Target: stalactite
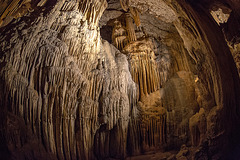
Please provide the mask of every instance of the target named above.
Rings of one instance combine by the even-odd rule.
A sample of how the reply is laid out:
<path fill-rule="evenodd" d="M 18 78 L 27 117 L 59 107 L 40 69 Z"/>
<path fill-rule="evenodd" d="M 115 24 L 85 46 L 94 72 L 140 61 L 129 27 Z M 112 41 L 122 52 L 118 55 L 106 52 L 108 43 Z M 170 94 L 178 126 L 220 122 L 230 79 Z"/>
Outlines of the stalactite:
<path fill-rule="evenodd" d="M 122 50 L 127 43 L 127 40 L 126 31 L 123 27 L 120 21 L 116 20 L 115 20 L 114 24 L 115 24 L 113 29 L 112 36 L 112 40 L 115 46 L 120 50 Z"/>
<path fill-rule="evenodd" d="M 30 25 L 22 23 L 28 28 L 29 33 L 18 35 L 22 31 L 18 27 L 4 30 L 0 35 L 1 40 L 7 37 L 5 35 L 12 35 L 13 39 L 0 44 L 1 53 L 9 55 L 2 67 L 0 73 L 1 80 L 5 81 L 2 95 L 10 95 L 5 101 L 2 97 L 0 103 L 10 107 L 2 108 L 15 115 L 23 118 L 24 122 L 34 133 L 45 148 L 46 151 L 55 155 L 60 159 L 80 159 L 89 160 L 95 159 L 94 150 L 95 136 L 102 125 L 106 127 L 104 132 L 113 132 L 111 137 L 104 133 L 99 134 L 103 137 L 99 143 L 103 145 L 109 144 L 108 139 L 117 135 L 119 139 L 119 148 L 115 150 L 118 155 L 124 157 L 126 144 L 129 115 L 135 107 L 137 102 L 137 87 L 131 77 L 126 56 L 118 52 L 113 46 L 106 42 L 101 42 L 99 30 L 97 25 L 102 13 L 106 7 L 107 1 L 88 0 L 80 2 L 72 1 L 59 1 L 54 7 L 53 11 L 44 15 L 44 20 L 35 21 Z M 24 40 L 17 43 L 13 42 L 12 40 L 19 37 Z M 12 50 L 8 50 L 7 42 L 11 46 Z M 112 150 L 108 149 L 106 155 L 109 155 Z M 119 129 L 113 133 L 114 128 Z M 4 132 L 8 133 L 9 129 Z"/>
<path fill-rule="evenodd" d="M 0 6 L 3 7 L 0 11 L 0 27 L 3 26 L 7 25 L 14 17 L 15 19 L 21 17 L 25 14 L 30 10 L 31 10 L 31 0 L 22 0 L 24 1 L 17 0 L 14 0 L 10 1 L 2 2 L 6 4 Z"/>
<path fill-rule="evenodd" d="M 127 11 L 129 7 L 129 0 L 120 0 L 120 3 L 123 10 L 127 12 Z"/>
<path fill-rule="evenodd" d="M 130 59 L 129 60 L 131 68 L 131 72 L 133 79 L 139 86 L 139 88 L 140 98 L 156 91 L 160 89 L 160 79 L 159 74 L 160 74 L 155 61 L 155 57 L 154 53 L 151 48 L 151 43 L 149 40 L 145 39 L 141 41 L 136 41 L 135 43 L 131 43 L 127 45 L 124 49 L 124 52 L 129 55 Z"/>
<path fill-rule="evenodd" d="M 137 120 L 133 118 L 130 122 L 129 132 L 128 139 L 128 143 L 129 154 L 137 154 L 140 152 L 145 152 L 150 150 L 154 148 L 161 148 L 162 145 L 166 144 L 166 137 L 167 127 L 166 129 L 167 121 L 167 110 L 161 106 L 152 106 L 144 105 L 146 99 L 151 98 L 151 94 L 152 94 L 160 90 L 160 79 L 159 75 L 160 73 L 158 69 L 155 61 L 155 57 L 154 53 L 151 48 L 152 42 L 148 39 L 143 39 L 128 44 L 124 47 L 123 52 L 128 55 L 129 59 L 130 67 L 131 74 L 133 79 L 138 85 L 139 89 L 140 107 L 139 115 L 141 120 Z"/>
<path fill-rule="evenodd" d="M 75 2 L 71 1 L 66 1 L 63 6 L 62 5 L 61 11 L 73 11 L 76 6 Z"/>
<path fill-rule="evenodd" d="M 161 146 L 162 145 L 166 143 L 166 134 L 165 136 L 166 130 L 166 122 L 167 112 L 165 108 L 159 106 L 152 108 L 147 108 L 146 105 L 144 109 L 143 107 L 142 121 L 140 125 L 141 134 L 141 138 L 143 141 L 142 148 L 143 146 L 144 151 L 147 151 L 151 149 L 152 148 L 160 148 Z"/>
<path fill-rule="evenodd" d="M 132 42 L 137 40 L 135 32 L 135 30 L 132 18 L 131 17 L 130 13 L 126 13 L 125 15 L 126 23 L 126 29 L 128 34 L 128 38 L 129 42 Z"/>
<path fill-rule="evenodd" d="M 140 20 L 139 13 L 136 7 L 129 7 L 131 15 L 132 15 L 136 25 L 139 27 L 141 23 Z"/>
<path fill-rule="evenodd" d="M 103 12 L 106 8 L 108 4 L 107 3 L 105 0 L 95 1 L 97 0 L 84 0 L 79 3 L 79 9 L 82 13 L 85 18 L 88 22 L 88 23 L 94 25 L 92 26 L 97 26 L 98 24 L 99 19 L 101 16 Z"/>
<path fill-rule="evenodd" d="M 138 11 L 136 8 L 130 7 L 130 11 L 124 14 L 125 22 L 126 26 L 122 26 L 122 22 L 117 19 L 116 19 L 114 23 L 114 27 L 112 33 L 112 40 L 114 44 L 117 48 L 121 50 L 129 43 L 136 41 L 137 39 L 135 31 L 135 29 L 132 17 L 132 15 L 134 19 L 137 26 L 141 25 L 140 24 L 140 20 L 139 16 Z"/>

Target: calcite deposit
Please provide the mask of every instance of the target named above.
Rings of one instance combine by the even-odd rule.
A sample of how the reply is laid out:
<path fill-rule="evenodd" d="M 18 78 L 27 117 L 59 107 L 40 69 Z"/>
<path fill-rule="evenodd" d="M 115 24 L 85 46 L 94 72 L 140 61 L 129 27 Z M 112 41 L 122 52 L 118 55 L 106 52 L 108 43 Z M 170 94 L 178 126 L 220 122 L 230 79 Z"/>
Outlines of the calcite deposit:
<path fill-rule="evenodd" d="M 126 57 L 107 42 L 101 40 L 97 23 L 107 5 L 106 1 L 86 1 L 83 3 L 68 1 L 61 1 L 56 4 L 51 12 L 32 21 L 27 19 L 16 24 L 11 25 L 16 26 L 9 30 L 5 27 L 2 31 L 1 40 L 6 39 L 8 35 L 14 34 L 13 36 L 1 44 L 2 55 L 1 68 L 1 78 L 4 84 L 1 88 L 1 103 L 2 109 L 22 118 L 30 133 L 35 135 L 40 144 L 44 145 L 46 152 L 52 153 L 59 159 L 94 159 L 94 153 L 100 149 L 96 144 L 95 151 L 91 148 L 99 140 L 101 144 L 104 139 L 97 139 L 98 135 L 105 135 L 101 131 L 103 127 L 108 131 L 112 130 L 117 127 L 119 129 L 113 135 L 125 141 L 119 141 L 118 146 L 123 146 L 126 142 L 126 135 L 129 116 L 135 106 L 137 99 L 137 89 L 128 70 L 128 65 Z M 11 149 L 15 150 L 17 148 L 24 148 L 26 144 L 21 141 L 22 136 L 14 132 L 21 132 L 21 127 L 12 133 L 12 126 L 8 124 L 4 130 L 3 135 L 8 135 L 6 146 L 17 143 L 20 145 Z M 23 152 L 19 151 L 17 154 L 33 159 L 35 155 L 22 155 L 25 152 L 30 152 L 31 148 Z M 15 117 L 4 115 L 6 120 L 15 121 Z M 116 148 L 116 153 L 121 156 L 124 152 Z M 17 127 L 19 125 L 17 121 L 13 125 Z M 14 39 L 22 39 L 14 43 Z"/>
<path fill-rule="evenodd" d="M 0 0 L 0 120 L 0 157 L 4 159 L 65 159 L 94 160 L 123 159 L 206 159 L 239 159 L 238 151 L 240 140 L 238 127 L 240 123 L 240 96 L 239 25 L 239 0 L 202 1 L 162 0 L 62 0 Z"/>

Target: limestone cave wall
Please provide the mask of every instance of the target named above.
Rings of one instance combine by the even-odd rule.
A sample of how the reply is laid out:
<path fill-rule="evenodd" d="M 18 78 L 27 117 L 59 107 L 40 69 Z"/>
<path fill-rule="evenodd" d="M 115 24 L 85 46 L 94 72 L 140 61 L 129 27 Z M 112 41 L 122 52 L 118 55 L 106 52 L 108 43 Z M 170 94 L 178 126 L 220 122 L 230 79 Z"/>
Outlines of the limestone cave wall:
<path fill-rule="evenodd" d="M 238 67 L 238 31 L 231 28 L 232 24 L 238 24 L 237 18 L 239 11 L 234 1 L 227 1 L 236 18 L 230 18 L 229 22 L 223 25 L 224 33 L 214 20 L 209 10 L 216 1 L 202 2 L 198 1 L 142 0 L 129 1 L 125 0 L 78 0 L 74 1 L 64 0 L 49 1 L 26 0 L 22 1 L 14 0 L 12 1 L 0 1 L 0 90 L 0 121 L 0 155 L 5 159 L 80 159 L 84 160 L 105 159 L 124 159 L 129 156 L 139 155 L 154 151 L 161 152 L 173 151 L 168 157 L 179 159 L 188 157 L 194 159 L 216 159 L 228 157 L 228 153 L 238 145 L 239 107 L 240 82 L 236 66 Z M 232 42 L 234 47 L 229 49 Z"/>
<path fill-rule="evenodd" d="M 95 159 L 94 154 L 99 152 L 104 155 L 112 154 L 117 157 L 124 154 L 125 139 L 128 126 L 129 115 L 133 112 L 137 99 L 137 90 L 129 72 L 126 56 L 115 49 L 107 42 L 101 40 L 98 25 L 98 21 L 107 5 L 106 1 L 88 1 L 82 2 L 76 1 L 60 1 L 51 6 L 51 10 L 37 11 L 17 22 L 11 24 L 10 27 L 3 27 L 1 31 L 1 105 L 2 112 L 1 135 L 2 147 L 7 147 L 12 154 L 12 158 L 48 159 L 47 153 L 54 155 L 54 158 L 63 159 Z M 104 152 L 101 150 L 103 144 L 110 144 L 105 148 L 116 148 Z M 113 142 L 109 137 L 117 137 L 119 140 L 114 139 L 114 143 L 111 144 L 106 141 Z M 102 128 L 110 133 L 105 136 L 101 132 Z M 38 145 L 44 146 L 38 150 Z M 119 146 L 119 148 L 111 147 L 113 145 Z M 36 18 L 31 17 L 36 14 Z"/>

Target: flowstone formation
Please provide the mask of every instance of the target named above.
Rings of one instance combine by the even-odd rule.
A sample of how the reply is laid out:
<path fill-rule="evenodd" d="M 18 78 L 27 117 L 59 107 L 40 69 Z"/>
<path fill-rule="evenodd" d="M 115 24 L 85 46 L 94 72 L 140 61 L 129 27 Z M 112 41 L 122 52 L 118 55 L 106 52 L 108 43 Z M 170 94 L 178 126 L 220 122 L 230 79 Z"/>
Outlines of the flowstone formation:
<path fill-rule="evenodd" d="M 185 3 L 161 1 L 164 5 L 160 5 L 155 1 L 123 1 L 121 5 L 124 11 L 121 13 L 119 8 L 112 0 L 110 8 L 106 13 L 106 16 L 110 15 L 112 10 L 116 9 L 116 15 L 109 18 L 109 24 L 104 17 L 102 24 L 113 26 L 112 39 L 113 44 L 122 52 L 128 56 L 130 70 L 134 81 L 138 84 L 139 92 L 139 119 L 135 119 L 131 120 L 128 147 L 129 153 L 134 155 L 140 152 L 145 152 L 156 149 L 163 149 L 180 148 L 184 143 L 195 147 L 188 156 L 199 157 L 209 146 L 209 155 L 201 155 L 204 157 L 218 157 L 217 150 L 214 146 L 218 143 L 220 144 L 224 137 L 223 132 L 224 128 L 215 121 L 223 114 L 222 105 L 222 93 L 226 91 L 221 85 L 217 77 L 226 76 L 217 74 L 220 63 L 224 62 L 220 58 L 217 63 L 212 59 L 216 59 L 215 50 L 211 49 L 211 45 L 215 46 L 216 42 L 212 42 L 212 35 L 209 36 L 211 43 L 205 39 L 206 30 L 211 30 L 203 24 L 203 19 L 199 18 L 196 13 L 187 7 L 183 7 Z M 140 15 L 140 26 L 134 23 L 133 18 L 125 8 L 131 8 L 127 6 L 135 7 L 140 13 L 145 11 L 157 16 L 158 21 L 172 22 L 175 26 L 172 28 L 168 27 L 168 33 L 160 34 L 153 33 L 154 28 L 157 25 L 150 22 L 154 20 L 149 17 L 150 20 L 144 19 L 145 13 Z M 165 47 L 159 52 L 154 49 L 155 44 Z M 119 37 L 120 41 L 118 41 L 117 28 L 122 31 Z M 163 56 L 165 48 L 169 51 Z M 226 44 L 221 40 L 222 43 L 226 50 Z M 212 135 L 214 129 L 216 137 Z M 111 21 L 116 21 L 115 26 Z M 203 25 L 200 28 L 198 22 Z M 157 87 L 153 89 L 155 83 Z M 163 29 L 159 26 L 158 30 Z M 195 21 L 193 16 L 197 17 Z M 200 6 L 201 4 L 195 5 Z"/>
<path fill-rule="evenodd" d="M 33 11 L 36 7 L 40 7 L 45 5 L 47 1 L 47 0 L 36 1 L 28 0 L 15 0 L 11 1 L 7 0 L 4 0 L 0 1 L 0 7 L 1 5 L 0 14 L 0 28 L 1 26 L 5 26 L 9 23 L 14 19 L 16 19 L 23 16 L 28 13 Z"/>
<path fill-rule="evenodd" d="M 131 73 L 133 80 L 138 84 L 139 88 L 140 99 L 147 95 L 156 91 L 159 90 L 160 86 L 160 80 L 159 73 L 155 60 L 155 55 L 152 49 L 151 48 L 152 45 L 151 40 L 147 39 L 142 39 L 144 40 L 139 40 L 131 43 L 129 44 L 125 47 L 123 52 L 126 53 L 129 58 L 130 63 Z"/>
<path fill-rule="evenodd" d="M 114 25 L 112 33 L 112 41 L 115 46 L 125 54 L 126 54 L 129 60 L 131 74 L 134 81 L 138 84 L 139 88 L 139 94 L 140 99 L 145 96 L 156 91 L 160 89 L 160 74 L 158 70 L 157 64 L 155 61 L 156 58 L 153 49 L 154 47 L 151 39 L 145 35 L 141 28 L 137 29 L 140 23 L 139 17 L 136 21 L 137 24 L 133 23 L 133 19 L 130 13 L 128 12 L 122 15 L 119 19 L 114 19 Z M 121 4 L 122 5 L 123 1 Z"/>
<path fill-rule="evenodd" d="M 118 18 L 114 20 L 114 25 L 112 33 L 112 41 L 117 48 L 122 52 L 127 55 L 129 63 L 130 72 L 134 81 L 138 86 L 140 103 L 139 101 L 139 116 L 131 121 L 131 126 L 129 129 L 129 133 L 128 137 L 129 141 L 128 150 L 129 154 L 138 154 L 141 152 L 145 152 L 153 149 L 160 148 L 166 143 L 166 123 L 167 111 L 164 107 L 156 103 L 162 103 L 158 100 L 160 99 L 159 93 L 161 83 L 160 76 L 160 72 L 157 65 L 156 61 L 156 57 L 154 51 L 154 46 L 152 37 L 149 37 L 144 33 L 143 28 L 139 27 L 140 23 L 140 20 L 133 22 L 134 18 L 131 14 L 127 12 L 122 15 Z M 149 102 L 150 98 L 153 102 Z"/>
<path fill-rule="evenodd" d="M 229 19 L 218 10 L 219 5 L 214 10 L 219 20 L 220 27 L 215 22 L 209 10 L 214 1 L 133 0 L 36 0 L 0 0 L 0 121 L 0 154 L 2 159 L 78 159 L 85 160 L 130 159 L 196 159 L 226 159 L 236 154 L 228 154 L 240 141 L 238 127 L 240 123 L 239 99 L 240 89 L 240 83 L 235 64 L 239 64 L 235 57 L 235 63 L 224 38 L 233 49 L 234 55 L 238 55 L 238 35 L 236 29 L 230 28 L 234 24 L 240 24 L 236 20 L 239 12 L 238 7 L 230 0 L 225 0 L 231 9 L 221 8 L 224 13 L 230 14 Z M 153 155 L 141 155 L 153 153 Z"/>
<path fill-rule="evenodd" d="M 171 30 L 165 35 L 162 36 L 163 40 L 148 31 L 148 26 L 144 25 L 146 20 L 142 20 L 143 25 L 137 26 L 132 15 L 127 12 L 123 12 L 117 19 L 110 20 L 109 24 L 113 26 L 112 33 L 112 43 L 123 53 L 128 56 L 129 67 L 133 80 L 137 84 L 139 92 L 139 99 L 138 106 L 139 108 L 138 117 L 131 119 L 130 124 L 128 138 L 128 150 L 129 154 L 134 155 L 154 150 L 163 150 L 169 148 L 174 148 L 173 145 L 180 147 L 182 144 L 187 143 L 189 137 L 191 133 L 189 130 L 189 120 L 194 114 L 195 110 L 198 110 L 198 105 L 196 101 L 196 94 L 195 89 L 197 86 L 194 81 L 194 76 L 190 69 L 192 62 L 189 62 L 191 57 L 183 46 L 183 42 L 180 38 L 178 34 Z M 159 50 L 156 46 L 161 47 Z M 174 36 L 175 40 L 171 40 Z"/>
<path fill-rule="evenodd" d="M 3 155 L 9 154 L 13 159 L 17 157 L 20 159 L 85 159 L 83 160 L 110 157 L 124 157 L 126 142 L 129 117 L 133 111 L 137 100 L 137 89 L 128 70 L 127 57 L 115 49 L 107 42 L 101 40 L 98 25 L 98 21 L 107 5 L 106 0 L 96 1 L 89 1 L 60 1 L 56 3 L 50 11 L 45 9 L 41 15 L 34 19 L 32 18 L 39 13 L 40 8 L 23 19 L 16 21 L 1 29 L 1 73 L 1 94 L 0 98 L 1 114 L 1 123 L 0 127 L 1 135 L 1 148 L 6 148 L 8 152 L 0 153 Z"/>

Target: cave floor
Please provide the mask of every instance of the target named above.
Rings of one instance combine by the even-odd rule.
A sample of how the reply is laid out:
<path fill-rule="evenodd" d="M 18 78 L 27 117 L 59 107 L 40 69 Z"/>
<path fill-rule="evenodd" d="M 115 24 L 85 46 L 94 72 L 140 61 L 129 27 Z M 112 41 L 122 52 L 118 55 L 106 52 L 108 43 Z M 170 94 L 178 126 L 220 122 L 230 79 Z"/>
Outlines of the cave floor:
<path fill-rule="evenodd" d="M 174 157 L 176 153 L 177 152 L 172 151 L 170 152 L 150 152 L 143 155 L 142 155 L 127 157 L 126 160 L 162 160 L 171 159 L 171 157 Z"/>

